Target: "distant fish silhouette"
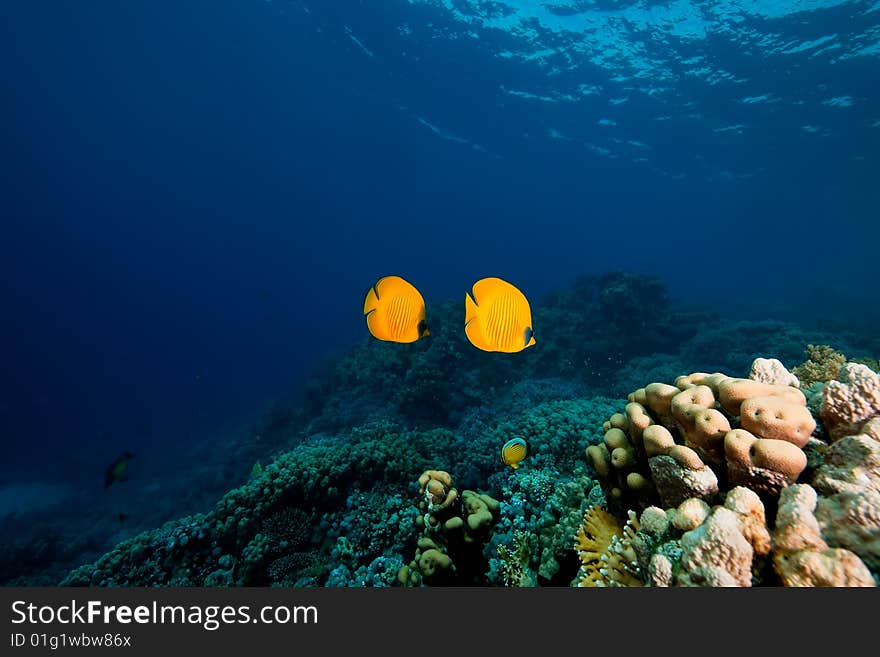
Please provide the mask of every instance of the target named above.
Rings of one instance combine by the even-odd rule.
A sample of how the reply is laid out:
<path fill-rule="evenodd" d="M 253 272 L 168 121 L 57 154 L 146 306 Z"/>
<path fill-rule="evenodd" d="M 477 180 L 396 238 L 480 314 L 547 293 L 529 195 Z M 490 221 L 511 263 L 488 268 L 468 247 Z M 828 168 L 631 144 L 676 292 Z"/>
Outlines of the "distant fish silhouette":
<path fill-rule="evenodd" d="M 123 523 L 128 519 L 129 515 L 121 511 L 118 515 L 118 520 L 122 523 Z"/>
<path fill-rule="evenodd" d="M 148 438 L 153 436 L 153 427 L 151 422 L 144 422 L 135 428 L 135 435 L 141 438 Z"/>
<path fill-rule="evenodd" d="M 121 455 L 106 469 L 104 485 L 105 490 L 115 483 L 128 480 L 127 470 L 129 462 L 133 455 L 127 450 Z"/>

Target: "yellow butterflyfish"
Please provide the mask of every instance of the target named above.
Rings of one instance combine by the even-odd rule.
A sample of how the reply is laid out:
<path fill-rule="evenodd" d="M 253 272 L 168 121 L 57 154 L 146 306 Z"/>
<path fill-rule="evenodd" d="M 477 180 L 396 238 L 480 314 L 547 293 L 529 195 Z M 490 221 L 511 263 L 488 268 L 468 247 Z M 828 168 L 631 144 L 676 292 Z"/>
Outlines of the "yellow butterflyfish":
<path fill-rule="evenodd" d="M 411 343 L 429 335 L 426 319 L 426 311 L 424 299 L 418 290 L 411 284 L 399 276 L 387 276 L 379 279 L 368 291 L 364 303 L 364 311 L 368 329 L 373 336 L 380 340 L 403 343 Z"/>
<path fill-rule="evenodd" d="M 520 351 L 535 344 L 530 306 L 524 294 L 516 287 L 501 278 L 483 278 L 474 284 L 471 294 L 465 295 L 465 332 L 468 339 L 474 346 L 485 351 L 512 353 Z"/>
<path fill-rule="evenodd" d="M 514 438 L 509 440 L 502 446 L 501 453 L 501 461 L 505 464 L 510 466 L 514 469 L 518 468 L 519 463 L 529 456 L 531 450 L 528 441 L 522 438 Z"/>

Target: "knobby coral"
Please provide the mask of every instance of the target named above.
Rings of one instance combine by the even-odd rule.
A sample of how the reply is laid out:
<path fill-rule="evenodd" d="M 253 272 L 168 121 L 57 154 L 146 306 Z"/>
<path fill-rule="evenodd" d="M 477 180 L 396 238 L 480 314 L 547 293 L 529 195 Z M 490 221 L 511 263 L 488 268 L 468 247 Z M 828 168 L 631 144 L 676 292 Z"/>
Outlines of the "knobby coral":
<path fill-rule="evenodd" d="M 418 514 L 413 522 L 419 532 L 414 559 L 399 569 L 398 582 L 406 586 L 465 584 L 479 584 L 485 576 L 486 562 L 482 547 L 491 539 L 492 529 L 500 515 L 500 503 L 488 495 L 465 489 L 459 496 L 449 472 L 438 470 L 427 470 L 418 478 L 419 497 L 416 503 Z"/>
<path fill-rule="evenodd" d="M 654 382 L 631 393 L 623 413 L 616 413 L 606 422 L 603 443 L 586 447 L 586 455 L 598 474 L 613 510 L 641 509 L 658 502 L 665 507 L 674 507 L 690 497 L 714 500 L 723 484 L 744 485 L 769 495 L 777 495 L 783 487 L 794 482 L 808 463 L 803 449 L 816 427 L 816 422 L 806 405 L 805 395 L 793 386 L 728 376 L 722 373 L 694 373 L 676 378 L 674 385 Z M 766 372 L 766 368 L 753 368 L 753 372 Z M 781 376 L 777 367 L 774 377 Z"/>
<path fill-rule="evenodd" d="M 652 383 L 631 393 L 623 413 L 614 413 L 605 424 L 603 442 L 587 447 L 586 455 L 599 477 L 608 502 L 607 510 L 590 510 L 574 542 L 582 563 L 579 585 L 748 586 L 767 583 L 794 586 L 874 586 L 880 561 L 880 414 L 873 406 L 875 376 L 849 362 L 842 368 L 840 386 L 833 386 L 842 413 L 856 414 L 857 422 L 841 422 L 850 432 L 828 446 L 812 433 L 818 426 L 794 377 L 789 377 L 779 363 L 767 360 L 753 364 L 751 380 L 701 372 L 676 378 L 675 384 Z M 634 509 L 642 511 L 640 521 L 634 522 Z M 769 524 L 764 504 L 771 504 Z"/>

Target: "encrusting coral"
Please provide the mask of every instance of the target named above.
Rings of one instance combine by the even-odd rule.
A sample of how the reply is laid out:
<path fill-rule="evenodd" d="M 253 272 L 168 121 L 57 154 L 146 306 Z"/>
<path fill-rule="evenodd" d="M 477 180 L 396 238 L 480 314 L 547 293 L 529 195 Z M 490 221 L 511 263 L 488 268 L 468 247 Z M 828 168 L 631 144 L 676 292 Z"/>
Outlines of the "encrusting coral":
<path fill-rule="evenodd" d="M 800 389 L 801 383 L 795 372 L 789 372 L 782 362 L 777 359 L 773 358 L 768 359 L 759 357 L 753 361 L 748 378 L 759 382 L 792 386 Z"/>
<path fill-rule="evenodd" d="M 643 511 L 640 521 L 641 530 L 631 539 L 646 583 L 652 586 L 752 586 L 756 573 L 761 571 L 761 559 L 770 552 L 770 537 L 766 524 L 763 504 L 758 496 L 748 488 L 736 487 L 727 493 L 723 504 L 712 507 L 696 497 L 686 500 L 677 507 L 664 510 L 658 507 L 649 507 Z"/>
<path fill-rule="evenodd" d="M 773 538 L 773 566 L 785 586 L 875 586 L 874 581 L 869 570 L 856 554 L 847 549 L 830 547 L 823 538 L 814 511 L 818 501 L 816 491 L 807 484 L 798 484 L 786 488 L 781 494 Z"/>
<path fill-rule="evenodd" d="M 824 454 L 825 461 L 816 471 L 812 479 L 813 486 L 820 494 L 815 513 L 824 539 L 833 547 L 845 547 L 853 551 L 871 568 L 880 569 L 880 415 L 865 423 L 859 433 L 841 438 L 833 443 Z"/>
<path fill-rule="evenodd" d="M 836 380 L 830 381 L 823 388 L 820 416 L 832 439 L 858 431 L 861 424 L 880 414 L 880 375 L 864 364 L 849 362 L 842 367 Z"/>

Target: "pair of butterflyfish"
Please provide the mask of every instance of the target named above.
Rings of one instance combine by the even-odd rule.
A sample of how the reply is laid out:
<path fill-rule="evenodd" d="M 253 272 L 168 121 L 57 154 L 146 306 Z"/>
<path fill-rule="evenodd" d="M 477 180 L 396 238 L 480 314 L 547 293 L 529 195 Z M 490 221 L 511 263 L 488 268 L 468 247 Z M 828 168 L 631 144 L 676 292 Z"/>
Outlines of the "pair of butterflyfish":
<path fill-rule="evenodd" d="M 474 284 L 471 293 L 465 295 L 465 335 L 472 345 L 484 351 L 512 353 L 520 351 L 535 344 L 529 302 L 523 293 L 513 285 L 499 278 L 484 278 Z M 367 293 L 363 309 L 370 333 L 379 340 L 403 343 L 411 343 L 430 335 L 426 320 L 426 307 L 422 295 L 412 284 L 398 276 L 382 277 Z M 516 470 L 531 451 L 528 441 L 522 438 L 512 438 L 501 447 L 501 461 Z"/>
<path fill-rule="evenodd" d="M 535 344 L 529 302 L 523 293 L 510 283 L 494 276 L 476 281 L 470 293 L 465 294 L 465 334 L 470 343 L 481 350 L 492 352 L 516 353 Z M 421 293 L 409 282 L 398 276 L 387 276 L 378 280 L 367 293 L 363 310 L 370 333 L 378 339 L 392 342 L 411 343 L 429 335 L 426 319 L 426 306 Z"/>

